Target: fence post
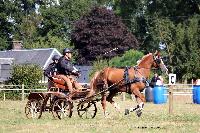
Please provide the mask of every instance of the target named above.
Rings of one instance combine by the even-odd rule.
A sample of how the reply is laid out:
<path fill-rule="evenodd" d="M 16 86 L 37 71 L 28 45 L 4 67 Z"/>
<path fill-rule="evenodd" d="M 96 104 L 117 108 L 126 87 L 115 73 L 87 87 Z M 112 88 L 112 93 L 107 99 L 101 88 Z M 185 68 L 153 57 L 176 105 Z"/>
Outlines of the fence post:
<path fill-rule="evenodd" d="M 22 84 L 22 102 L 24 99 L 24 84 Z"/>
<path fill-rule="evenodd" d="M 125 101 L 125 94 L 126 96 L 125 92 L 122 92 L 122 101 Z"/>
<path fill-rule="evenodd" d="M 4 102 L 6 100 L 5 91 L 4 93 Z"/>
<path fill-rule="evenodd" d="M 173 112 L 173 86 L 172 84 L 169 88 L 169 114 L 172 114 Z"/>

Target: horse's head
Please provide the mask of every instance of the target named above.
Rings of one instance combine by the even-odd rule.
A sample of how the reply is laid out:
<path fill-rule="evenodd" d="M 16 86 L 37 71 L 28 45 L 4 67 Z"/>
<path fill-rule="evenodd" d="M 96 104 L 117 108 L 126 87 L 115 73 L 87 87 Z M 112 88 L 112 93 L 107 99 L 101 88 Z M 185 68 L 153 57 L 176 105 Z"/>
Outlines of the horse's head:
<path fill-rule="evenodd" d="M 153 58 L 153 62 L 152 66 L 155 68 L 161 68 L 161 70 L 167 74 L 168 74 L 168 70 L 163 61 L 160 55 L 160 52 L 156 51 L 153 55 L 152 53 Z"/>

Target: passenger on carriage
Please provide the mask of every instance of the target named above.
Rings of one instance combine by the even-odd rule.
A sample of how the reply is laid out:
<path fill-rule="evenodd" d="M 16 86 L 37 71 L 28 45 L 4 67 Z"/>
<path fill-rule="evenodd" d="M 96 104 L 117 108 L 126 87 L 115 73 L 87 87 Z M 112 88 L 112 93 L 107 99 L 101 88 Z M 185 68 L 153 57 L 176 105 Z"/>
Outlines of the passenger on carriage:
<path fill-rule="evenodd" d="M 49 80 L 57 74 L 57 64 L 60 57 L 59 55 L 54 55 L 52 59 L 53 62 L 49 64 L 49 65 L 45 71 L 44 70 L 44 75 L 48 77 L 49 78 L 48 81 L 48 90 L 53 86 L 54 86 L 51 80 Z"/>
<path fill-rule="evenodd" d="M 56 75 L 57 78 L 62 79 L 65 81 L 65 86 L 67 86 L 67 88 L 68 88 L 70 92 L 74 92 L 73 86 L 76 89 L 84 89 L 75 79 L 72 75 L 76 76 L 80 76 L 80 73 L 71 62 L 72 54 L 73 51 L 71 49 L 67 48 L 66 47 L 63 51 L 63 55 L 59 60 L 57 65 L 58 75 Z"/>

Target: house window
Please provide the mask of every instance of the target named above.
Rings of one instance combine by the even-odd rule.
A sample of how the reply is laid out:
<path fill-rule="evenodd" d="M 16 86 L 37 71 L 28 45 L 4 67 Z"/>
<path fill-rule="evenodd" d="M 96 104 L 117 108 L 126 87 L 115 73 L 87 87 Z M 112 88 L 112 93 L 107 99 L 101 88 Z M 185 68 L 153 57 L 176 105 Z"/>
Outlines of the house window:
<path fill-rule="evenodd" d="M 0 71 L 0 77 L 3 78 L 9 78 L 11 75 L 11 69 L 12 69 L 10 64 L 1 64 Z"/>

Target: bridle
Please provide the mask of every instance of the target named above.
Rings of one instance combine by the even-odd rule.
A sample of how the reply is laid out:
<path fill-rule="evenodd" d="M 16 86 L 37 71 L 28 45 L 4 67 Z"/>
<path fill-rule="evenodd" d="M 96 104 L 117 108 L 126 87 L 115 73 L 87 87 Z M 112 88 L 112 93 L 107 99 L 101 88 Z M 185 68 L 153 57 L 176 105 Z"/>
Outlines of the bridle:
<path fill-rule="evenodd" d="M 156 64 L 157 67 L 153 66 L 157 69 L 161 68 L 160 67 L 161 62 L 161 58 L 160 57 L 158 58 L 154 55 L 153 54 L 153 59 L 155 64 Z"/>
<path fill-rule="evenodd" d="M 139 67 L 138 66 L 138 65 L 133 67 L 135 68 L 133 69 L 142 69 L 140 68 L 145 69 L 159 69 L 160 67 L 161 62 L 161 58 L 157 58 L 154 54 L 153 57 L 153 61 L 155 62 L 152 62 L 156 64 L 156 68 L 154 65 L 154 68 L 149 67 L 151 68 Z"/>

